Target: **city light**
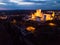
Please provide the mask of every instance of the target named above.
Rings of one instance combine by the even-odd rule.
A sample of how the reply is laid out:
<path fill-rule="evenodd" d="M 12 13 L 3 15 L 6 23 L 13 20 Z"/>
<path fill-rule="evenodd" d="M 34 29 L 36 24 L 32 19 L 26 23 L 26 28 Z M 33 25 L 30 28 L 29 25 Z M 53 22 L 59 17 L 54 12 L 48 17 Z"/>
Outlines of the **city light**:
<path fill-rule="evenodd" d="M 34 32 L 35 31 L 35 27 L 31 26 L 29 26 L 25 29 L 28 31 Z"/>
<path fill-rule="evenodd" d="M 11 23 L 16 24 L 17 22 L 14 18 L 11 22 Z"/>
<path fill-rule="evenodd" d="M 53 23 L 49 23 L 50 26 L 55 26 L 57 25 Z"/>
<path fill-rule="evenodd" d="M 9 18 L 6 16 L 0 16 L 0 20 L 1 18 L 3 20 Z"/>

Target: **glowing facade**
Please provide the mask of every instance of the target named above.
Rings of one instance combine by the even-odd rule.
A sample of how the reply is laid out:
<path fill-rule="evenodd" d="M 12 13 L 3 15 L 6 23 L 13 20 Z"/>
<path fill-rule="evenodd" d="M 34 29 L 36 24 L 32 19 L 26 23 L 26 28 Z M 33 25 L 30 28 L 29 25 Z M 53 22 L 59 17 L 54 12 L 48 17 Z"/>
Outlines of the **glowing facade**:
<path fill-rule="evenodd" d="M 35 13 L 31 15 L 31 19 L 30 17 L 29 20 L 38 21 L 36 20 L 43 21 L 53 20 L 53 19 L 55 15 L 55 13 L 53 11 L 52 14 L 43 14 L 41 11 L 41 9 L 38 10 L 37 9 Z"/>

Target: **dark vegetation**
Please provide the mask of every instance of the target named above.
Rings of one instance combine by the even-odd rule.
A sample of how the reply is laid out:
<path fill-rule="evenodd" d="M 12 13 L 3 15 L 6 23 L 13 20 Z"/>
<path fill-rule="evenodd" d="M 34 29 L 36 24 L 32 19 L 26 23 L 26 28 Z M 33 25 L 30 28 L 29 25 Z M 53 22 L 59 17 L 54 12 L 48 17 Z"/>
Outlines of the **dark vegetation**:
<path fill-rule="evenodd" d="M 17 22 L 16 24 L 10 23 L 9 19 L 7 22 L 7 20 L 3 21 L 5 20 L 2 21 L 1 19 L 0 24 L 0 45 L 60 45 L 60 20 L 47 21 L 43 23 L 41 23 L 33 21 L 26 21 L 28 22 L 23 21 L 19 21 L 19 22 L 23 22 L 20 24 Z M 34 33 L 27 34 L 26 36 L 23 35 L 20 28 L 19 30 L 16 26 L 17 25 L 24 30 L 23 27 L 26 26 L 24 27 L 30 26 L 34 26 L 36 29 Z M 52 26 L 52 27 L 49 25 L 47 24 L 51 23 L 49 22 L 57 24 L 55 25 L 57 26 Z M 25 33 L 30 33 L 28 31 Z M 25 29 L 25 31 L 26 31 L 26 30 Z"/>

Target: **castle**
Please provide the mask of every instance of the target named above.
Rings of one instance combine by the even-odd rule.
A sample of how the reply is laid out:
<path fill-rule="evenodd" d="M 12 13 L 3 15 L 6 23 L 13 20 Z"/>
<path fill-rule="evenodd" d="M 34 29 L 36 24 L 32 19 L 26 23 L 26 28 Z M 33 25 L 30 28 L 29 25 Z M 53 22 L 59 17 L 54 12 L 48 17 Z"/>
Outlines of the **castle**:
<path fill-rule="evenodd" d="M 36 12 L 30 15 L 30 16 L 29 20 L 38 21 L 44 21 L 53 20 L 55 15 L 55 12 L 52 12 L 52 14 L 43 14 L 45 13 L 41 12 L 41 9 L 37 9 L 39 10 L 36 10 Z"/>

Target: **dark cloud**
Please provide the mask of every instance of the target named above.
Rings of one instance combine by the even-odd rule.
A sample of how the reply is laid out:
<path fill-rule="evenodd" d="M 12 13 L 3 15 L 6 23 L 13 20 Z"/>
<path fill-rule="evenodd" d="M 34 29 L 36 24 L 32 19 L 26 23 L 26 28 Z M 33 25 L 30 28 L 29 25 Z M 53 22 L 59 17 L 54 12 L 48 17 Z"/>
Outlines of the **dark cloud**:
<path fill-rule="evenodd" d="M 53 0 L 49 1 L 43 1 L 37 0 L 38 2 L 35 2 L 35 0 L 33 0 L 34 2 L 34 4 L 28 5 L 20 5 L 22 4 L 19 5 L 13 2 L 9 2 L 8 0 L 3 1 L 6 2 L 6 5 L 1 5 L 0 3 L 0 9 L 9 9 L 13 10 L 14 9 L 27 10 L 34 10 L 38 9 L 49 10 L 49 9 L 52 10 L 60 10 L 60 1 L 56 0 L 57 1 L 51 1 Z M 27 2 L 31 1 L 32 0 L 27 0 L 29 1 L 26 0 L 22 0 L 25 1 L 27 1 Z M 21 0 L 19 0 L 19 1 L 20 1 Z M 39 2 L 39 1 L 40 1 L 41 2 Z"/>

